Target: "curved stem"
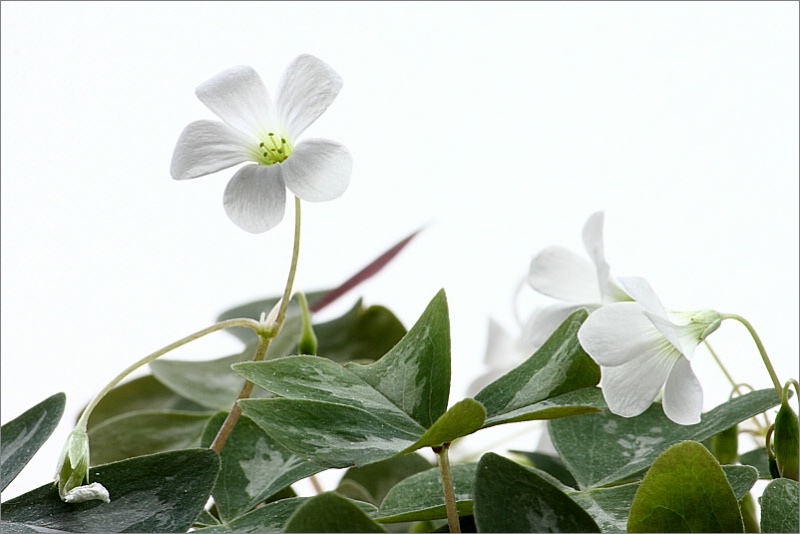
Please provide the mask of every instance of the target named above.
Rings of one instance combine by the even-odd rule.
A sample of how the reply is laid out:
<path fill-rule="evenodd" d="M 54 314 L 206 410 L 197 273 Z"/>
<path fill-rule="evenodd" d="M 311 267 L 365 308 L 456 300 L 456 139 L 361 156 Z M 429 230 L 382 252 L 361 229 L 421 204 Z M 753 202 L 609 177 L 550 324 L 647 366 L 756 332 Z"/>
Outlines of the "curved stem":
<path fill-rule="evenodd" d="M 780 399 L 782 392 L 782 387 L 764 347 L 758 335 L 752 325 L 744 318 L 735 314 L 721 314 L 721 319 L 733 319 L 743 324 L 751 335 L 755 342 L 759 351 L 766 368 L 772 380 L 777 393 Z"/>
<path fill-rule="evenodd" d="M 288 277 L 274 325 L 262 325 L 267 328 L 258 332 L 260 337 L 258 346 L 252 361 L 257 362 L 263 360 L 271 342 L 279 333 L 284 322 L 291 294 L 299 257 L 301 217 L 301 206 L 299 197 L 295 197 L 295 222 L 293 252 Z M 237 398 L 209 448 L 218 453 L 221 452 L 240 417 L 243 412 L 237 401 L 249 398 L 254 387 L 252 382 L 246 380 Z"/>
<path fill-rule="evenodd" d="M 92 411 L 107 393 L 117 385 L 122 380 L 132 372 L 140 367 L 181 346 L 214 332 L 224 329 L 234 327 L 243 327 L 250 328 L 257 332 L 260 330 L 261 326 L 258 322 L 252 319 L 242 318 L 237 318 L 224 321 L 203 329 L 172 343 L 155 352 L 150 354 L 131 365 L 120 373 L 99 393 L 94 398 L 84 410 L 75 427 L 82 427 L 85 431 Z"/>
<path fill-rule="evenodd" d="M 702 341 L 732 386 L 734 393 L 741 395 L 740 389 L 743 387 L 748 387 L 752 390 L 754 389 L 747 384 L 740 384 L 735 382 L 732 376 L 725 367 L 722 362 L 722 361 L 706 339 Z M 753 421 L 761 432 L 765 429 L 754 415 Z M 769 426 L 769 422 L 767 419 L 767 426 Z M 731 392 L 731 397 L 734 395 Z"/>

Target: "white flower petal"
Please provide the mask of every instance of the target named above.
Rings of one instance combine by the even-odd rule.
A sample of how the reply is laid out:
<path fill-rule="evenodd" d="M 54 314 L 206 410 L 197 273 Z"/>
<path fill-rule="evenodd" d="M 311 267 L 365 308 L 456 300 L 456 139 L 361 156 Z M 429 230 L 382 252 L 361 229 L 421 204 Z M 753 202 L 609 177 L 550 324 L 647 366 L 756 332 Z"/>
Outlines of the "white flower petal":
<path fill-rule="evenodd" d="M 110 503 L 109 491 L 101 484 L 96 482 L 91 484 L 76 487 L 69 491 L 63 498 L 64 501 L 68 503 L 76 503 L 94 500 L 100 500 L 106 503 Z"/>
<path fill-rule="evenodd" d="M 586 306 L 576 305 L 554 304 L 549 306 L 537 309 L 526 324 L 523 329 L 522 339 L 525 346 L 530 348 L 530 353 L 542 346 L 563 321 L 574 311 L 585 306 L 590 312 L 597 308 L 597 306 Z"/>
<path fill-rule="evenodd" d="M 281 167 L 277 165 L 249 165 L 242 168 L 232 177 L 224 192 L 224 207 L 229 217 L 237 226 L 251 233 L 260 233 L 265 232 L 274 227 L 281 221 L 284 215 L 286 202 L 286 188 L 281 173 Z"/>
<path fill-rule="evenodd" d="M 276 98 L 276 113 L 282 124 L 288 131 L 291 138 L 295 139 L 327 109 L 337 96 L 343 84 L 341 77 L 328 65 L 316 57 L 309 55 L 301 55 L 296 58 L 286 69 L 281 79 Z"/>
<path fill-rule="evenodd" d="M 603 227 L 604 214 L 601 210 L 591 215 L 584 226 L 582 237 L 587 252 L 595 265 L 597 280 L 602 298 L 602 302 L 607 303 L 632 300 L 619 285 L 614 281 L 610 275 L 610 267 L 604 256 Z"/>
<path fill-rule="evenodd" d="M 624 364 L 614 367 L 603 367 L 600 385 L 605 399 L 612 413 L 626 417 L 634 417 L 645 411 L 653 402 L 667 378 L 675 363 L 682 356 L 664 338 L 660 338 L 662 343 L 654 342 L 645 348 L 639 357 Z"/>
<path fill-rule="evenodd" d="M 665 385 L 662 404 L 664 412 L 668 418 L 677 423 L 683 425 L 696 424 L 700 422 L 703 402 L 703 391 L 698 379 L 692 369 L 689 360 L 681 357 L 670 373 Z"/>
<path fill-rule="evenodd" d="M 645 315 L 641 306 L 634 302 L 621 302 L 604 306 L 590 314 L 579 330 L 578 339 L 585 351 L 600 365 L 609 367 L 622 365 L 638 358 L 655 343 L 666 340 L 659 331 Z"/>
<path fill-rule="evenodd" d="M 626 292 L 647 311 L 663 318 L 667 319 L 667 314 L 662 304 L 650 285 L 643 277 L 623 277 L 619 279 Z"/>
<path fill-rule="evenodd" d="M 594 266 L 586 259 L 565 248 L 558 246 L 552 246 L 544 249 L 532 259 L 529 270 L 528 281 L 535 290 L 547 296 L 570 302 L 592 304 L 602 302 Z"/>
<path fill-rule="evenodd" d="M 303 200 L 313 202 L 332 200 L 342 195 L 348 187 L 352 170 L 352 158 L 347 148 L 336 142 L 320 139 L 310 139 L 299 144 L 289 158 L 281 164 L 284 180 L 290 191 Z"/>
<path fill-rule="evenodd" d="M 170 171 L 173 178 L 177 180 L 189 179 L 213 173 L 252 159 L 247 148 L 248 139 L 221 122 L 203 120 L 191 123 L 183 130 L 178 140 L 173 154 Z"/>
<path fill-rule="evenodd" d="M 520 363 L 531 354 L 525 354 L 525 351 L 520 346 L 517 339 L 513 338 L 502 326 L 493 319 L 489 319 L 489 329 L 485 354 L 484 361 L 489 367 L 503 367 L 514 366 Z"/>
<path fill-rule="evenodd" d="M 224 71 L 197 87 L 196 94 L 203 103 L 225 122 L 233 128 L 244 134 L 257 138 L 261 137 L 274 123 L 271 107 L 271 100 L 269 94 L 260 77 L 255 70 L 248 66 L 235 66 Z"/>

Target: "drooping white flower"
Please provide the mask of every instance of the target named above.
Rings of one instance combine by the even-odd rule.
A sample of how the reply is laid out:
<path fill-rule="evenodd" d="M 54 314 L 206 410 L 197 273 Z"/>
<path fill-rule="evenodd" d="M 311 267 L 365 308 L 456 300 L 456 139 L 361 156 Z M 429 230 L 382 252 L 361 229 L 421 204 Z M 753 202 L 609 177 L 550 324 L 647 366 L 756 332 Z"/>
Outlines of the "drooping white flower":
<path fill-rule="evenodd" d="M 620 278 L 621 285 L 636 302 L 621 302 L 605 305 L 590 315 L 578 331 L 578 338 L 583 348 L 601 367 L 601 387 L 607 404 L 612 413 L 626 417 L 638 416 L 649 407 L 663 387 L 663 411 L 673 422 L 686 425 L 699 423 L 703 404 L 702 388 L 690 365 L 696 346 L 719 326 L 721 319 L 720 314 L 712 310 L 703 310 L 692 312 L 667 312 L 648 283 L 643 278 Z"/>
<path fill-rule="evenodd" d="M 332 103 L 342 86 L 342 78 L 328 65 L 312 55 L 300 55 L 288 66 L 280 80 L 274 104 L 260 76 L 249 66 L 239 66 L 230 68 L 197 87 L 196 96 L 224 122 L 202 120 L 191 123 L 181 133 L 174 151 L 171 166 L 171 175 L 178 180 L 200 177 L 243 163 L 251 162 L 238 170 L 227 185 L 224 195 L 224 207 L 231 220 L 241 228 L 252 233 L 264 232 L 276 226 L 284 216 L 287 188 L 300 199 L 312 202 L 332 200 L 341 196 L 348 187 L 352 169 L 352 159 L 348 150 L 338 142 L 322 139 L 308 139 L 298 143 L 299 137 Z"/>
<path fill-rule="evenodd" d="M 84 481 L 88 481 L 90 456 L 88 436 L 84 427 L 79 425 L 70 434 L 64 446 L 56 469 L 55 482 L 58 488 L 59 495 L 63 501 L 73 503 L 81 502 L 89 500 L 100 500 L 109 503 L 109 494 L 105 487 L 96 482 L 88 485 L 83 485 Z"/>
<path fill-rule="evenodd" d="M 585 223 L 582 234 L 584 245 L 591 261 L 565 248 L 558 246 L 546 247 L 531 260 L 527 283 L 537 292 L 562 301 L 539 309 L 533 313 L 524 330 L 527 338 L 526 345 L 536 348 L 542 345 L 557 327 L 574 311 L 580 308 L 585 308 L 591 312 L 606 304 L 631 300 L 631 298 L 610 275 L 610 268 L 604 256 L 603 231 L 604 213 L 600 211 L 591 215 Z"/>

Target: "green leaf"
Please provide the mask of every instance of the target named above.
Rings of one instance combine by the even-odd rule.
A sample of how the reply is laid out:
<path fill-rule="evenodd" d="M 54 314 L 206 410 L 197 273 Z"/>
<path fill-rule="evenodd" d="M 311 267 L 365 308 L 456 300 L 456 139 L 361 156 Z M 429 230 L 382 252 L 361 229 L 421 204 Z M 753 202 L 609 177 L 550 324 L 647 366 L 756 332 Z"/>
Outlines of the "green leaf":
<path fill-rule="evenodd" d="M 222 468 L 212 495 L 222 520 L 227 523 L 246 512 L 289 485 L 321 471 L 322 467 L 302 460 L 279 445 L 246 415 L 242 415 L 234 428 L 221 452 Z M 207 424 L 201 442 L 203 446 L 209 446 L 215 437 L 227 414 L 218 412 Z"/>
<path fill-rule="evenodd" d="M 411 476 L 400 482 L 389 491 L 381 504 L 376 520 L 382 523 L 392 523 L 412 521 L 425 521 L 446 518 L 446 513 L 442 481 L 439 467 L 435 467 Z M 478 463 L 473 463 L 451 465 L 451 472 L 459 515 L 471 515 L 473 511 L 473 482 Z"/>
<path fill-rule="evenodd" d="M 416 443 L 412 445 L 403 452 L 410 452 L 425 447 L 433 447 L 452 442 L 456 439 L 470 434 L 482 428 L 486 416 L 486 412 L 483 406 L 473 399 L 468 398 L 460 401 L 454 405 L 437 420 L 433 424 Z"/>
<path fill-rule="evenodd" d="M 606 488 L 597 488 L 585 491 L 565 491 L 568 495 L 585 509 L 595 520 L 603 532 L 623 532 L 627 530 L 627 523 L 630 507 L 641 482 L 637 482 Z M 732 488 L 737 501 L 742 499 L 751 489 L 757 478 L 757 472 L 749 466 L 725 465 L 721 467 Z"/>
<path fill-rule="evenodd" d="M 212 414 L 211 412 L 170 412 L 166 411 L 154 412 L 139 411 L 126 413 L 107 420 L 95 426 L 88 432 L 90 444 L 91 465 L 102 464 L 142 455 L 179 449 L 185 449 L 199 446 L 202 432 Z"/>
<path fill-rule="evenodd" d="M 444 290 L 440 290 L 428 306 L 412 329 L 381 359 L 370 365 L 350 364 L 346 367 L 389 399 L 405 413 L 409 415 L 424 428 L 429 428 L 447 409 L 450 385 L 450 329 L 448 308 Z"/>
<path fill-rule="evenodd" d="M 301 504 L 289 519 L 284 528 L 284 532 L 290 533 L 295 532 L 303 533 L 310 532 L 328 532 L 363 533 L 386 532 L 383 527 L 371 519 L 363 509 L 350 500 L 334 492 L 325 492 L 309 499 Z"/>
<path fill-rule="evenodd" d="M 2 449 L 0 449 L 0 490 L 4 490 L 27 464 L 56 428 L 63 414 L 66 400 L 65 393 L 58 393 L 41 402 L 14 419 L 3 425 L 0 431 L 2 438 Z"/>
<path fill-rule="evenodd" d="M 703 414 L 701 423 L 694 425 L 680 425 L 669 420 L 664 414 L 660 404 L 655 403 L 642 414 L 632 418 L 617 416 L 607 411 L 598 413 L 548 421 L 548 427 L 553 444 L 562 459 L 581 487 L 586 489 L 621 481 L 645 469 L 663 452 L 672 445 L 680 441 L 689 440 L 701 441 L 737 423 L 745 420 L 778 404 L 779 400 L 774 389 L 765 389 L 737 397 Z"/>
<path fill-rule="evenodd" d="M 787 478 L 778 478 L 769 483 L 765 489 L 760 500 L 761 504 L 761 532 L 794 533 L 800 532 L 800 499 L 798 489 L 798 482 Z"/>
<path fill-rule="evenodd" d="M 74 532 L 186 532 L 201 512 L 209 497 L 219 469 L 219 458 L 213 451 L 206 449 L 190 449 L 140 457 L 95 467 L 90 470 L 90 481 L 102 483 L 109 491 L 111 502 L 90 501 L 74 504 L 62 502 L 54 485 L 50 483 L 4 503 L 2 509 L 4 521 L 18 522 L 33 527 L 43 527 Z"/>
<path fill-rule="evenodd" d="M 532 467 L 536 468 L 549 474 L 566 486 L 575 488 L 579 487 L 574 478 L 564 465 L 559 457 L 537 452 L 528 452 L 515 450 L 511 450 L 510 453 L 523 456 L 530 463 Z"/>
<path fill-rule="evenodd" d="M 760 479 L 768 480 L 772 480 L 769 467 L 769 457 L 765 448 L 763 447 L 744 453 L 739 456 L 739 462 L 744 465 L 749 465 L 754 467 L 758 470 Z"/>
<path fill-rule="evenodd" d="M 224 525 L 217 525 L 194 530 L 193 532 L 206 534 L 215 533 L 277 533 L 284 532 L 284 526 L 288 520 L 299 506 L 310 499 L 309 497 L 294 497 L 280 500 L 260 506 L 254 510 L 235 519 Z M 375 512 L 375 507 L 367 503 L 354 503 L 367 514 Z"/>
<path fill-rule="evenodd" d="M 318 353 L 324 357 L 341 363 L 354 360 L 369 361 L 377 360 L 399 341 L 405 333 L 403 325 L 388 309 L 377 306 L 365 308 L 360 300 L 344 315 L 331 321 L 313 325 L 318 339 Z M 201 405 L 214 410 L 228 410 L 236 400 L 245 381 L 230 369 L 231 365 L 251 359 L 256 349 L 255 337 L 250 335 L 248 347 L 241 353 L 210 361 L 156 360 L 150 364 L 153 374 L 171 389 L 183 396 Z M 270 360 L 286 356 L 296 351 L 302 328 L 302 319 L 294 299 L 287 318 L 279 335 L 271 341 L 265 359 Z M 257 389 L 251 397 L 264 397 L 264 393 Z"/>
<path fill-rule="evenodd" d="M 576 334 L 589 314 L 584 308 L 572 313 L 531 357 L 519 366 L 482 389 L 474 398 L 487 408 L 486 427 L 508 422 L 559 417 L 595 412 L 603 407 L 598 392 L 586 397 L 579 397 L 579 401 L 588 404 L 573 406 L 576 399 L 567 397 L 571 402 L 551 404 L 544 402 L 568 393 L 598 385 L 600 378 L 600 367 L 582 350 Z M 563 410 L 554 409 L 562 406 L 568 407 Z"/>
<path fill-rule="evenodd" d="M 686 441 L 671 446 L 656 459 L 643 479 L 632 503 L 627 527 L 629 532 L 743 532 L 743 523 L 737 500 L 717 460 L 702 444 L 692 441 Z"/>
<path fill-rule="evenodd" d="M 360 466 L 386 459 L 401 452 L 412 450 L 430 427 L 435 426 L 428 440 L 453 437 L 452 421 L 473 424 L 481 408 L 471 401 L 454 408 L 453 413 L 434 425 L 445 411 L 449 392 L 449 325 L 445 293 L 439 292 L 410 332 L 385 356 L 370 366 L 352 364 L 342 367 L 327 359 L 309 356 L 293 356 L 265 362 L 246 362 L 234 365 L 234 370 L 261 387 L 285 398 L 241 400 L 239 404 L 248 415 L 279 443 L 300 457 L 326 467 Z"/>
<path fill-rule="evenodd" d="M 339 484 L 337 491 L 349 497 L 354 497 L 345 492 L 347 487 L 357 487 L 367 494 L 367 499 L 359 499 L 379 506 L 389 491 L 401 481 L 415 474 L 432 468 L 430 462 L 418 454 L 406 454 L 362 467 L 351 468 L 346 471 Z"/>
<path fill-rule="evenodd" d="M 114 388 L 105 395 L 91 413 L 87 426 L 91 430 L 94 426 L 112 418 L 126 413 L 138 411 L 208 411 L 206 407 L 191 401 L 177 394 L 160 382 L 153 375 L 147 375 L 124 383 Z"/>
<path fill-rule="evenodd" d="M 487 453 L 481 459 L 478 466 L 474 486 L 474 516 L 479 532 L 600 532 L 599 527 L 588 513 L 560 489 L 531 469 L 492 453 Z"/>

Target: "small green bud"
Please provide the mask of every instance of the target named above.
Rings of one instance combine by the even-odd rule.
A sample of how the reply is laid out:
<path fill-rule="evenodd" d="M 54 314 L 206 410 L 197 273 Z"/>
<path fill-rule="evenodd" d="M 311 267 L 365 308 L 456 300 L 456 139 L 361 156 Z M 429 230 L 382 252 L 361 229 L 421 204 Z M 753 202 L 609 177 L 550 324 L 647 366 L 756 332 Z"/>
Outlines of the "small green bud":
<path fill-rule="evenodd" d="M 800 469 L 800 433 L 798 429 L 799 424 L 798 417 L 785 399 L 776 416 L 774 425 L 773 442 L 774 452 L 778 470 L 781 477 L 797 481 Z"/>
<path fill-rule="evenodd" d="M 735 463 L 738 456 L 738 426 L 734 425 L 715 435 L 712 441 L 712 452 L 720 464 L 731 464 Z"/>
<path fill-rule="evenodd" d="M 760 533 L 760 526 L 756 503 L 752 493 L 748 492 L 739 503 L 744 525 L 744 531 L 747 533 Z"/>
<path fill-rule="evenodd" d="M 312 326 L 310 314 L 306 297 L 302 292 L 297 294 L 301 306 L 303 322 L 302 330 L 298 348 L 299 350 L 299 354 L 308 355 L 316 355 L 318 348 L 318 341 Z"/>

